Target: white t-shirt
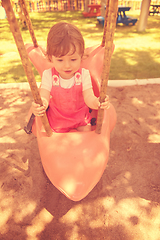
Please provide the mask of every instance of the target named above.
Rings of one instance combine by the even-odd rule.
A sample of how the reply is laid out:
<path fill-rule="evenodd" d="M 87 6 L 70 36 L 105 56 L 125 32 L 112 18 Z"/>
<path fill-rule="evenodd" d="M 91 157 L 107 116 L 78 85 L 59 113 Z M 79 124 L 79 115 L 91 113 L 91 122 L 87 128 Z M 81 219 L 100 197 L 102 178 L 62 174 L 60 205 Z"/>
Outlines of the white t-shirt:
<path fill-rule="evenodd" d="M 50 93 L 52 86 L 52 73 L 51 69 L 47 69 L 49 70 L 45 70 L 42 75 L 42 79 L 41 88 L 48 90 Z M 82 68 L 82 91 L 86 90 L 90 88 L 92 88 L 91 78 L 90 75 L 89 70 Z M 67 80 L 60 77 L 60 84 L 62 88 L 71 88 L 74 84 L 74 75 L 71 79 L 67 79 Z"/>

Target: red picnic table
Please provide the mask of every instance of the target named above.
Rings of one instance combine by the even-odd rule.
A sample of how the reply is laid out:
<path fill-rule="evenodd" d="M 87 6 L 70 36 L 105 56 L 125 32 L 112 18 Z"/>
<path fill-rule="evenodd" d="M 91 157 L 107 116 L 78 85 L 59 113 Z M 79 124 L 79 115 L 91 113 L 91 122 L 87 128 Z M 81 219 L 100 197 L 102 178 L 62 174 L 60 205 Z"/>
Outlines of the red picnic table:
<path fill-rule="evenodd" d="M 84 17 L 95 17 L 100 16 L 100 11 L 101 5 L 99 4 L 90 4 L 89 6 L 88 4 L 89 12 L 84 12 L 82 13 Z"/>

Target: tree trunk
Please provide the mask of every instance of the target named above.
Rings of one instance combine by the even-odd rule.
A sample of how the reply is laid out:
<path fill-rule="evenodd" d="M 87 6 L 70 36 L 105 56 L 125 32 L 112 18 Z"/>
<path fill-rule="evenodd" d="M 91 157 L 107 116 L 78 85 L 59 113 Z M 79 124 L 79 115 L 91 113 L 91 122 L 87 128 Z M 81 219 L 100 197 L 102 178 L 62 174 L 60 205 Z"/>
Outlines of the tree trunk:
<path fill-rule="evenodd" d="M 89 0 L 85 0 L 85 3 L 84 12 L 88 12 L 88 10 Z"/>
<path fill-rule="evenodd" d="M 107 5 L 106 0 L 101 0 L 101 16 L 105 18 L 105 12 L 106 14 L 105 7 Z"/>
<path fill-rule="evenodd" d="M 142 3 L 140 17 L 138 23 L 137 30 L 138 32 L 142 32 L 145 31 L 147 25 L 147 21 L 149 12 L 149 8 L 150 6 L 151 0 L 143 0 Z"/>

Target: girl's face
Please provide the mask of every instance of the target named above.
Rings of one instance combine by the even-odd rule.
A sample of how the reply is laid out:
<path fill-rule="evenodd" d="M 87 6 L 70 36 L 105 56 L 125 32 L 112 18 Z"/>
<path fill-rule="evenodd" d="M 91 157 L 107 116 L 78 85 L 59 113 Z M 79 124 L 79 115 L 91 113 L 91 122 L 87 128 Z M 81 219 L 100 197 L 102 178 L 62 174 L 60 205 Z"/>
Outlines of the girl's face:
<path fill-rule="evenodd" d="M 67 55 L 60 57 L 58 57 L 52 56 L 52 61 L 55 68 L 59 74 L 63 79 L 69 79 L 73 77 L 75 72 L 80 68 L 81 60 L 82 59 L 80 54 L 77 51 L 73 53 L 72 48 L 68 53 Z"/>

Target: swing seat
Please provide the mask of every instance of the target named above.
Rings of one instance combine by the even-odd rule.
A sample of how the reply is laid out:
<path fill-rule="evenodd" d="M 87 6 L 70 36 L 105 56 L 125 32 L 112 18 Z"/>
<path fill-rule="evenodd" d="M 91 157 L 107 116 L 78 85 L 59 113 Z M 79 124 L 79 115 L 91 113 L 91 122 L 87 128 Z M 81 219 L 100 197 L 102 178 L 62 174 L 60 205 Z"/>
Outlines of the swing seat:
<path fill-rule="evenodd" d="M 99 181 L 107 165 L 109 154 L 110 134 L 114 127 L 116 122 L 116 113 L 114 108 L 111 103 L 110 109 L 104 110 L 104 116 L 101 134 L 96 134 L 95 131 L 85 132 L 72 131 L 65 133 L 53 133 L 51 137 L 48 137 L 43 127 L 40 117 L 36 117 L 31 131 L 36 135 L 43 167 L 48 177 L 54 186 L 70 199 L 74 201 L 79 201 L 87 196 L 88 194 L 95 186 Z M 87 48 L 85 53 L 89 55 L 82 63 L 82 67 L 89 69 L 91 75 L 94 93 L 99 97 L 100 78 L 103 66 L 104 50 L 102 46 Z M 30 60 L 36 68 L 41 76 L 44 70 L 54 66 L 48 61 L 43 53 L 42 48 L 34 48 L 32 44 L 27 44 L 26 47 Z M 97 111 L 94 111 L 96 116 Z"/>

